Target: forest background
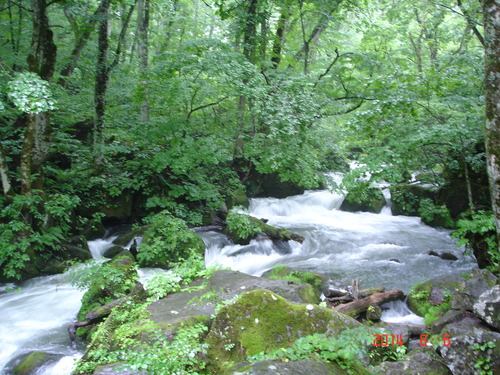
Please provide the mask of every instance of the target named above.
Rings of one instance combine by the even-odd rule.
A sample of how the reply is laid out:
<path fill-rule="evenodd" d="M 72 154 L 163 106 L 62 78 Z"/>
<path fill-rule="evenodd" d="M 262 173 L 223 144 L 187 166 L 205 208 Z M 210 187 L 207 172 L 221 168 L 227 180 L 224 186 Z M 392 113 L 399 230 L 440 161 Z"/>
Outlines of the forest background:
<path fill-rule="evenodd" d="M 68 254 L 64 242 L 76 235 L 91 237 L 104 226 L 128 222 L 145 222 L 162 210 L 190 225 L 206 224 L 217 210 L 241 201 L 241 196 L 275 195 L 299 192 L 303 189 L 325 188 L 329 171 L 349 172 L 349 162 L 354 160 L 361 166 L 344 179 L 344 187 L 360 200 L 366 199 L 368 182 L 360 176 L 393 184 L 393 199 L 403 204 L 402 214 L 417 214 L 432 220 L 437 214 L 449 218 L 447 226 L 457 229 L 458 236 L 474 244 L 482 266 L 498 270 L 498 249 L 494 215 L 499 205 L 495 163 L 490 163 L 494 211 L 488 187 L 486 159 L 500 149 L 492 136 L 485 150 L 485 134 L 498 134 L 498 115 L 494 112 L 499 80 L 484 80 L 485 67 L 498 70 L 498 34 L 498 29 L 487 11 L 498 12 L 496 1 L 452 0 L 432 1 L 348 0 L 271 1 L 175 0 L 4 0 L 0 5 L 0 174 L 2 185 L 0 200 L 0 265 L 4 279 L 22 278 L 40 273 L 39 263 Z M 403 187 L 415 179 L 443 194 L 420 195 Z"/>

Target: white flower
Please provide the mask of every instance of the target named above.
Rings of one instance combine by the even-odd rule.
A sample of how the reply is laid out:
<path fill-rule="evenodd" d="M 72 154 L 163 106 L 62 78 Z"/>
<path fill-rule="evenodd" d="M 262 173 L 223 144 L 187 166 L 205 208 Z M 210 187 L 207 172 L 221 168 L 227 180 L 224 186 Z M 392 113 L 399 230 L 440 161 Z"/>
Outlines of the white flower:
<path fill-rule="evenodd" d="M 308 304 L 307 306 L 306 304 L 306 309 L 310 311 L 314 309 L 314 306 L 310 304 Z"/>
<path fill-rule="evenodd" d="M 257 318 L 255 318 L 255 323 L 259 323 L 259 319 Z"/>

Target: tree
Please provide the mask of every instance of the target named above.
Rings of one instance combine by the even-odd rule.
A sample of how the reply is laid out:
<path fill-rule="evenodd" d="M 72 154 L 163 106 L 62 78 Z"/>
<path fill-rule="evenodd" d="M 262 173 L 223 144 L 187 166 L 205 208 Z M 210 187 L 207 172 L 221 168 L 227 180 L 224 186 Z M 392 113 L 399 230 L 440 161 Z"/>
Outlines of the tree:
<path fill-rule="evenodd" d="M 499 22 L 500 18 L 500 5 L 498 1 L 492 0 L 483 0 L 483 12 L 485 33 L 484 38 L 485 44 L 485 83 L 486 93 L 485 97 L 486 105 L 486 141 L 487 161 L 493 210 L 497 229 L 497 242 L 500 252 L 500 26 Z"/>

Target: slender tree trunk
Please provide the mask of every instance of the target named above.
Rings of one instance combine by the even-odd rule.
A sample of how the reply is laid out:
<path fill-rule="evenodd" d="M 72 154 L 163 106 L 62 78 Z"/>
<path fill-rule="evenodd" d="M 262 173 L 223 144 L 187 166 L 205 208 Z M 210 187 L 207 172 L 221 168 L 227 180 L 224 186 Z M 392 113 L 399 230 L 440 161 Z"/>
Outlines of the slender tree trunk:
<path fill-rule="evenodd" d="M 38 179 L 34 188 L 43 189 L 43 180 L 42 165 L 46 158 L 50 147 L 50 117 L 48 112 L 42 112 L 37 114 L 29 114 L 25 132 L 25 136 L 21 153 L 21 190 L 22 194 L 27 195 L 31 194 L 32 184 L 31 178 L 33 174 L 38 174 Z M 53 40 L 53 33 L 50 29 L 49 20 L 46 13 L 47 7 L 46 0 L 32 0 L 32 10 L 33 28 L 31 45 L 29 54 L 27 59 L 30 71 L 37 73 L 44 80 L 50 81 L 53 76 L 56 62 L 57 50 Z"/>
<path fill-rule="evenodd" d="M 94 152 L 94 161 L 99 165 L 102 160 L 102 156 L 104 140 L 105 106 L 105 94 L 107 89 L 107 85 L 109 77 L 109 70 L 107 61 L 107 57 L 109 46 L 108 38 L 109 28 L 109 20 L 108 20 L 110 4 L 110 0 L 103 0 L 102 3 L 101 13 L 99 14 L 98 29 L 98 50 L 96 70 L 94 99 L 95 109 L 94 136 L 93 144 Z"/>
<path fill-rule="evenodd" d="M 141 107 L 141 121 L 145 122 L 149 120 L 149 99 L 148 76 L 148 56 L 149 50 L 148 46 L 149 40 L 149 12 L 150 0 L 139 0 L 138 5 L 138 40 L 140 60 L 139 66 L 141 79 L 140 84 L 140 90 L 142 98 Z"/>
<path fill-rule="evenodd" d="M 11 183 L 8 173 L 9 170 L 7 160 L 2 144 L 0 142 L 0 176 L 2 184 L 3 193 L 5 197 L 7 197 L 11 195 L 12 186 Z"/>
<path fill-rule="evenodd" d="M 273 65 L 273 68 L 277 69 L 281 61 L 281 53 L 284 42 L 285 27 L 289 17 L 289 13 L 287 9 L 283 8 L 281 12 L 280 17 L 278 21 L 276 32 L 272 49 L 272 56 L 271 61 Z"/>
<path fill-rule="evenodd" d="M 500 4 L 498 0 L 483 0 L 483 12 L 485 32 L 484 38 L 485 42 L 485 81 L 486 93 L 485 97 L 486 105 L 486 144 L 487 162 L 492 202 L 492 208 L 494 213 L 497 231 L 497 237 L 498 249 L 500 252 L 500 20 Z"/>
<path fill-rule="evenodd" d="M 82 51 L 89 39 L 91 34 L 95 29 L 98 19 L 98 15 L 102 13 L 103 1 L 93 15 L 90 21 L 81 27 L 80 26 L 80 31 L 75 32 L 75 36 L 76 40 L 71 55 L 69 63 L 62 68 L 60 73 L 60 77 L 57 83 L 63 87 L 66 87 L 67 83 L 67 79 L 72 75 L 79 59 Z M 71 17 L 65 12 L 68 19 Z M 76 25 L 74 26 L 78 29 Z"/>

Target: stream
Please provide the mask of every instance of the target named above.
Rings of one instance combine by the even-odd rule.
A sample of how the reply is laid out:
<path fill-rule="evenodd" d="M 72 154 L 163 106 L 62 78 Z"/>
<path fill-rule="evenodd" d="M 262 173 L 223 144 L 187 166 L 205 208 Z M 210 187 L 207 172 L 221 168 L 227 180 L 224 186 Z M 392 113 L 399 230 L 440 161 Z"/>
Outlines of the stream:
<path fill-rule="evenodd" d="M 302 244 L 291 241 L 289 246 L 277 244 L 267 239 L 255 239 L 248 246 L 234 245 L 222 234 L 213 232 L 201 233 L 206 245 L 206 266 L 218 265 L 258 276 L 279 264 L 306 271 L 314 271 L 326 274 L 333 280 L 345 285 L 350 285 L 352 279 L 357 278 L 362 288 L 381 285 L 387 288 L 396 288 L 407 292 L 416 283 L 439 275 L 468 273 L 477 266 L 473 258 L 463 254 L 464 248 L 456 248 L 448 230 L 431 228 L 421 223 L 420 217 L 391 216 L 389 206 L 380 214 L 343 212 L 339 210 L 343 196 L 327 191 L 308 191 L 301 195 L 282 199 L 268 198 L 253 198 L 247 213 L 253 216 L 268 219 L 270 225 L 285 227 L 304 236 L 306 241 Z M 79 309 L 82 292 L 71 286 L 66 275 L 55 275 L 28 280 L 17 287 L 11 284 L 0 286 L 0 309 L 2 316 L 0 323 L 0 374 L 10 375 L 8 363 L 13 359 L 34 350 L 39 350 L 56 354 L 53 361 L 38 371 L 37 375 L 69 375 L 73 364 L 82 354 L 83 347 L 76 351 L 70 349 L 67 327 L 74 320 Z M 410 313 L 403 303 L 392 303 L 382 317 L 387 321 L 402 321 L 420 322 L 420 318 Z M 114 237 L 89 242 L 94 258 L 99 258 L 101 253 L 110 245 Z M 458 260 L 444 260 L 438 257 L 429 255 L 430 251 L 452 253 Z"/>

